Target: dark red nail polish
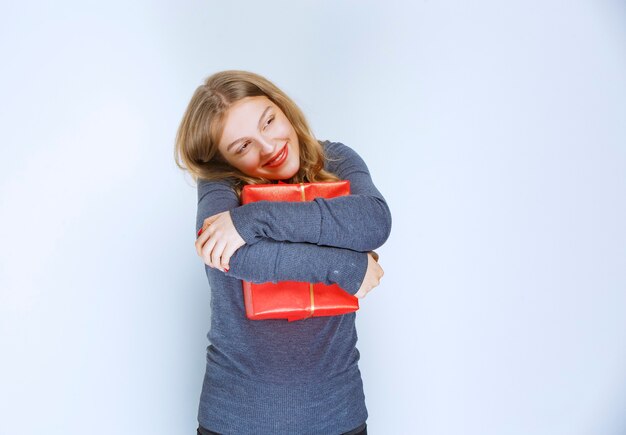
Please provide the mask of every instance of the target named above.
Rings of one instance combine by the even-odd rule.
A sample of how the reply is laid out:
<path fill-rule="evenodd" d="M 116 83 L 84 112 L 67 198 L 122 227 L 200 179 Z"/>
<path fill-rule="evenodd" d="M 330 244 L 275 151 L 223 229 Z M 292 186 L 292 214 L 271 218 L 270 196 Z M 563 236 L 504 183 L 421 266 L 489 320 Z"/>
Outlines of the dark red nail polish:
<path fill-rule="evenodd" d="M 230 270 L 225 268 L 223 269 L 227 272 Z"/>
<path fill-rule="evenodd" d="M 202 228 L 201 227 L 197 234 L 199 236 L 202 232 Z"/>

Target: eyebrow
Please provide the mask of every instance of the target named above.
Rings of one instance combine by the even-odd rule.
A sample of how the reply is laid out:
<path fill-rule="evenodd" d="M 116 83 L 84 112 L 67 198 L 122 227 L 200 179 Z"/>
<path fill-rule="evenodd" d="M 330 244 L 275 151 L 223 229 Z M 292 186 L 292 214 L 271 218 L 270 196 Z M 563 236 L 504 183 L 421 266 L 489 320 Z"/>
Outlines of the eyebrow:
<path fill-rule="evenodd" d="M 267 106 L 263 112 L 259 119 L 257 128 L 260 129 L 261 127 L 262 121 L 264 118 L 266 114 L 271 108 L 271 106 Z M 227 147 L 226 151 L 228 152 L 232 146 L 244 139 L 245 138 L 241 138 L 234 141 L 230 144 Z"/>

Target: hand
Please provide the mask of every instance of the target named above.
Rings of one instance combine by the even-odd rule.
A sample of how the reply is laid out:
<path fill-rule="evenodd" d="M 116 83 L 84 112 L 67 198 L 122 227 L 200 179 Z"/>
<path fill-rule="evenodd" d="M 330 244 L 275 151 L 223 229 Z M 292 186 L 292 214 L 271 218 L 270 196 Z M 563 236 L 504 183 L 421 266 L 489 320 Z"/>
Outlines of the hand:
<path fill-rule="evenodd" d="M 384 274 L 382 267 L 378 263 L 378 254 L 371 250 L 368 254 L 368 265 L 366 273 L 361 286 L 355 295 L 358 298 L 364 298 L 370 290 L 379 285 L 381 279 Z"/>
<path fill-rule="evenodd" d="M 229 269 L 229 260 L 236 250 L 245 244 L 245 242 L 236 229 L 234 225 L 229 210 L 212 216 L 205 219 L 199 236 L 196 241 L 195 244 L 198 255 L 203 258 L 204 263 L 211 267 L 217 268 L 223 271 Z"/>

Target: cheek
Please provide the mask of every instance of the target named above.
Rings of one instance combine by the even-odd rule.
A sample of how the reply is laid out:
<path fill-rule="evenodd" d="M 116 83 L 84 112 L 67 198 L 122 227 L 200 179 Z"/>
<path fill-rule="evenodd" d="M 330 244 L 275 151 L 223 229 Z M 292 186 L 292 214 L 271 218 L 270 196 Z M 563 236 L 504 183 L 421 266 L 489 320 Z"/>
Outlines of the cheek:
<path fill-rule="evenodd" d="M 283 119 L 281 123 L 276 126 L 276 133 L 277 133 L 282 136 L 286 136 L 294 132 L 294 130 L 290 123 L 289 123 L 287 119 Z"/>
<path fill-rule="evenodd" d="M 252 153 L 248 153 L 247 155 L 242 158 L 238 165 L 238 167 L 242 172 L 247 173 L 251 172 L 257 169 L 260 163 L 258 156 Z"/>

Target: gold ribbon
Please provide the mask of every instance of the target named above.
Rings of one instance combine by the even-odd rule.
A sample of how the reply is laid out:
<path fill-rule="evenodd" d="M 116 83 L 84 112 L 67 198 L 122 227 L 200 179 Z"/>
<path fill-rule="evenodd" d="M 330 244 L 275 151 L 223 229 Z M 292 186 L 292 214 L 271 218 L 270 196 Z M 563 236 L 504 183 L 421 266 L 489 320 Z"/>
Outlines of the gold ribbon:
<path fill-rule="evenodd" d="M 314 312 L 315 310 L 314 299 L 314 294 L 313 283 L 309 283 L 310 297 L 310 313 L 308 317 L 306 318 L 313 317 Z M 301 198 L 303 202 L 306 201 L 305 188 L 305 187 L 304 183 L 300 183 Z"/>
<path fill-rule="evenodd" d="M 301 198 L 303 202 L 306 201 L 305 194 L 305 188 L 304 183 L 300 183 Z"/>
<path fill-rule="evenodd" d="M 311 306 L 310 311 L 311 309 L 309 317 L 313 317 L 313 314 L 315 310 L 314 299 L 314 294 L 313 285 L 314 284 L 310 283 L 310 304 Z"/>

